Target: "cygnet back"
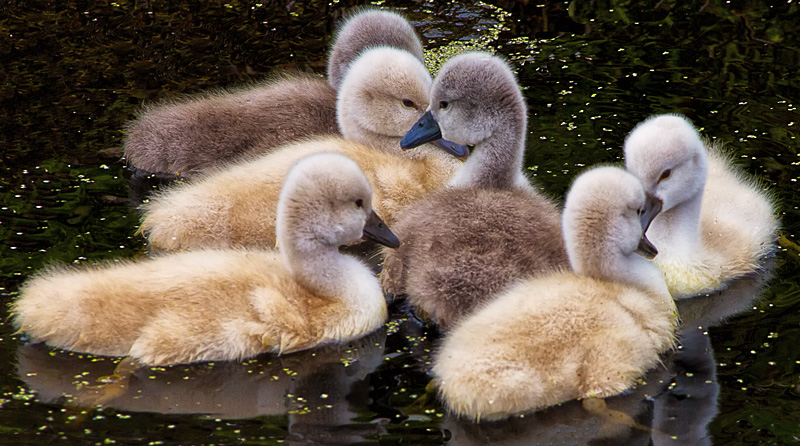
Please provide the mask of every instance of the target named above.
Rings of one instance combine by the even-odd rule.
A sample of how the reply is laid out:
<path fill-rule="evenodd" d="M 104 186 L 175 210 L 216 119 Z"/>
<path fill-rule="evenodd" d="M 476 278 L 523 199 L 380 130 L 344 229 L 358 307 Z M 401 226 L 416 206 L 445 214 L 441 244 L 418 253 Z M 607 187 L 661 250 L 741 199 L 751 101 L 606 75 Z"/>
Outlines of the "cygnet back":
<path fill-rule="evenodd" d="M 126 125 L 124 151 L 128 164 L 148 172 L 175 174 L 187 177 L 193 176 L 212 167 L 268 152 L 285 143 L 308 137 L 340 133 L 336 119 L 336 90 L 321 77 L 304 73 L 283 73 L 260 83 L 239 88 L 205 92 L 187 98 L 166 101 L 156 105 L 146 105 L 139 112 L 137 118 Z M 364 9 L 343 24 L 332 45 L 329 70 L 337 74 L 336 87 L 340 84 L 350 64 L 365 50 L 375 46 L 398 44 L 401 49 L 411 48 L 415 53 L 415 57 L 421 60 L 421 45 L 411 25 L 400 15 L 386 11 Z"/>
<path fill-rule="evenodd" d="M 305 137 L 338 133 L 335 115 L 336 92 L 322 79 L 316 76 L 298 73 L 280 75 L 247 88 L 205 92 L 192 97 L 145 106 L 139 111 L 136 119 L 128 123 L 125 128 L 124 155 L 128 164 L 148 172 L 176 174 L 185 177 L 192 177 L 209 168 L 269 150 L 283 143 Z"/>

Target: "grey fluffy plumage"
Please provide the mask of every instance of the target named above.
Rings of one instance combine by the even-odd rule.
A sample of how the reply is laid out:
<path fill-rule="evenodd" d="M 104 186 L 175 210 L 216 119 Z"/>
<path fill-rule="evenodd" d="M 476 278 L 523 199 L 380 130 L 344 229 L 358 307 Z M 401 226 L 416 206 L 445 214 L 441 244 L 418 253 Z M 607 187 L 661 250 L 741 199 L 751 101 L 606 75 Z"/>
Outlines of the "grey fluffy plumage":
<path fill-rule="evenodd" d="M 191 176 L 214 166 L 266 152 L 284 143 L 304 137 L 338 133 L 335 113 L 336 93 L 323 78 L 298 73 L 281 75 L 244 89 L 204 93 L 190 98 L 144 107 L 135 120 L 127 124 L 124 145 L 125 156 L 129 165 L 151 172 L 179 174 L 183 176 Z"/>
<path fill-rule="evenodd" d="M 422 44 L 410 23 L 402 16 L 396 13 L 384 10 L 358 9 L 355 13 L 350 15 L 338 29 L 329 52 L 328 69 L 328 81 L 332 87 L 338 91 L 341 83 L 351 63 L 363 52 L 367 49 L 382 46 L 387 46 L 407 51 L 420 60 L 424 62 L 424 54 Z"/>
<path fill-rule="evenodd" d="M 406 294 L 409 302 L 421 310 L 436 324 L 447 326 L 467 315 L 501 291 L 509 284 L 532 273 L 548 271 L 568 263 L 561 236 L 559 210 L 553 202 L 541 196 L 517 189 L 502 190 L 498 189 L 467 188 L 445 190 L 404 212 L 401 219 L 392 229 L 405 236 L 400 251 L 390 255 L 385 264 L 384 288 Z M 388 280 L 396 281 L 390 286 Z"/>
<path fill-rule="evenodd" d="M 560 210 L 556 203 L 533 188 L 522 172 L 522 155 L 525 147 L 526 107 L 515 78 L 508 65 L 498 58 L 482 53 L 459 55 L 443 66 L 432 87 L 430 110 L 438 123 L 443 137 L 462 144 L 475 144 L 475 151 L 450 182 L 450 187 L 406 209 L 392 227 L 403 242 L 397 251 L 387 253 L 382 280 L 384 289 L 388 294 L 403 295 L 427 317 L 439 325 L 448 326 L 492 299 L 495 295 L 517 279 L 569 266 L 562 239 Z"/>
<path fill-rule="evenodd" d="M 332 76 L 329 82 L 319 76 L 303 73 L 283 73 L 261 82 L 241 88 L 201 93 L 197 95 L 143 107 L 135 119 L 127 124 L 125 130 L 124 155 L 129 165 L 149 172 L 175 174 L 190 177 L 214 167 L 269 152 L 280 145 L 303 138 L 340 133 L 336 118 L 336 91 L 349 66 L 364 50 L 378 46 L 391 46 L 409 51 L 422 61 L 422 46 L 413 28 L 401 15 L 386 11 L 361 9 L 342 24 L 331 48 L 328 69 Z"/>

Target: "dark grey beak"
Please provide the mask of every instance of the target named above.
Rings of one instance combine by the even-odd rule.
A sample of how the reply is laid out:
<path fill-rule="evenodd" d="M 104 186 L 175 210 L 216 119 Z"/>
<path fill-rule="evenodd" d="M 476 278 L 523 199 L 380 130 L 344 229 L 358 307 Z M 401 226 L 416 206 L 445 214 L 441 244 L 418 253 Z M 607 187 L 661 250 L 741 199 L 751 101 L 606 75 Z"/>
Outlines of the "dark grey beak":
<path fill-rule="evenodd" d="M 435 141 L 442 138 L 441 130 L 432 115 L 430 111 L 426 111 L 423 115 L 406 134 L 401 141 L 401 148 L 405 150 L 414 148 L 426 143 Z"/>
<path fill-rule="evenodd" d="M 401 148 L 404 150 L 412 149 L 426 143 L 431 142 L 455 157 L 461 160 L 465 160 L 469 155 L 469 151 L 467 147 L 447 140 L 441 139 L 441 130 L 430 111 L 427 111 L 404 136 L 401 141 Z"/>
<path fill-rule="evenodd" d="M 363 230 L 363 237 L 375 242 L 391 248 L 399 248 L 400 242 L 396 235 L 390 230 L 379 216 L 372 210 Z"/>
<path fill-rule="evenodd" d="M 646 236 L 646 232 L 654 218 L 658 215 L 662 208 L 662 201 L 653 195 L 647 193 L 646 196 L 645 206 L 640 215 L 640 221 L 642 229 L 642 236 L 638 246 L 636 252 L 646 258 L 651 259 L 655 257 L 658 253 L 656 248 Z"/>
<path fill-rule="evenodd" d="M 469 150 L 467 146 L 461 145 L 444 139 L 440 139 L 433 142 L 434 144 L 460 160 L 466 160 L 469 156 Z"/>

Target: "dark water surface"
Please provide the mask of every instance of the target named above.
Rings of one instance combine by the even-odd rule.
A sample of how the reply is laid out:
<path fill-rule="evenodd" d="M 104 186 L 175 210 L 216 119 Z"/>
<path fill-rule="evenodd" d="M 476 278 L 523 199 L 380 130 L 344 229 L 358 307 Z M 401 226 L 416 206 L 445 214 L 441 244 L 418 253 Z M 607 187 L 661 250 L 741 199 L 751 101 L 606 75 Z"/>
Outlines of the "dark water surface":
<path fill-rule="evenodd" d="M 277 358 L 268 356 L 240 363 L 199 364 L 137 371 L 125 388 L 98 385 L 97 379 L 113 372 L 116 360 L 52 351 L 39 345 L 26 345 L 8 324 L 5 304 L 0 312 L 0 444 L 588 444 L 685 445 L 800 444 L 800 251 L 795 243 L 800 232 L 799 76 L 800 8 L 797 1 L 628 1 L 516 2 L 508 0 L 493 3 L 389 1 L 372 3 L 405 9 L 423 37 L 432 66 L 461 47 L 489 48 L 513 60 L 530 106 L 530 130 L 526 163 L 542 188 L 561 198 L 573 176 L 587 165 L 620 162 L 622 139 L 636 123 L 653 113 L 680 112 L 690 117 L 706 136 L 724 141 L 744 170 L 760 176 L 779 199 L 782 222 L 782 248 L 769 275 L 742 280 L 723 293 L 681 303 L 683 348 L 670 357 L 635 390 L 607 401 L 608 409 L 596 409 L 574 402 L 505 422 L 475 425 L 452 419 L 425 391 L 429 354 L 437 339 L 397 307 L 385 329 L 355 343 Z M 124 125 L 144 103 L 218 87 L 241 85 L 285 68 L 324 73 L 326 47 L 339 16 L 359 1 L 208 2 L 189 7 L 160 1 L 10 1 L 0 6 L 0 300 L 7 305 L 28 275 L 51 262 L 76 263 L 143 256 L 147 249 L 136 231 L 139 217 L 129 191 L 120 145 Z"/>

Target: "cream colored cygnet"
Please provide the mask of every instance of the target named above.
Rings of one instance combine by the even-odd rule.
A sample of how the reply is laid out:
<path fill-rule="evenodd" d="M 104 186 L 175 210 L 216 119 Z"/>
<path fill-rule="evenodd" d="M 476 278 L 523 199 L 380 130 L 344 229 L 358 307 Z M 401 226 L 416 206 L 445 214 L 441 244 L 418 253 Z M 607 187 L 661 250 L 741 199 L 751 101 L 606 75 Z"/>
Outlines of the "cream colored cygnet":
<path fill-rule="evenodd" d="M 329 137 L 306 140 L 287 145 L 269 154 L 218 169 L 189 183 L 168 188 L 143 205 L 144 212 L 141 229 L 148 238 L 151 248 L 169 250 L 211 247 L 274 247 L 276 206 L 281 185 L 288 169 L 299 159 L 310 154 L 322 152 L 336 152 L 348 156 L 358 164 L 371 183 L 374 193 L 372 206 L 391 224 L 401 209 L 444 186 L 461 163 L 439 147 L 428 145 L 418 153 L 403 152 L 399 145 L 400 139 L 419 117 L 427 105 L 431 79 L 429 73 L 417 58 L 405 51 L 386 47 L 367 50 L 352 65 L 341 86 L 338 118 L 346 139 Z"/>
<path fill-rule="evenodd" d="M 339 252 L 339 246 L 355 243 L 365 236 L 394 247 L 399 242 L 371 209 L 371 187 L 355 162 L 339 154 L 318 154 L 299 161 L 288 174 L 280 198 L 277 221 L 281 252 L 239 249 L 184 252 L 148 259 L 78 268 L 50 268 L 26 281 L 12 308 L 14 325 L 33 339 L 60 348 L 103 355 L 128 356 L 144 364 L 158 365 L 218 360 L 237 360 L 269 352 L 283 354 L 358 338 L 382 326 L 388 316 L 385 301 L 377 280 L 363 262 Z"/>
<path fill-rule="evenodd" d="M 773 196 L 762 184 L 738 170 L 717 145 L 704 142 L 692 124 L 682 115 L 667 114 L 654 116 L 638 124 L 626 138 L 624 147 L 626 167 L 643 182 L 645 190 L 663 200 L 664 209 L 648 231 L 648 236 L 659 249 L 660 254 L 655 260 L 664 273 L 669 288 L 674 298 L 689 297 L 723 288 L 730 279 L 761 270 L 764 260 L 775 251 L 779 224 Z"/>
<path fill-rule="evenodd" d="M 522 280 L 472 315 L 463 319 L 448 333 L 436 355 L 433 371 L 443 403 L 450 412 L 474 420 L 497 419 L 579 398 L 605 397 L 617 394 L 636 384 L 636 379 L 659 362 L 659 354 L 674 347 L 677 318 L 676 309 L 659 269 L 649 260 L 657 251 L 642 234 L 660 205 L 647 196 L 639 181 L 630 173 L 615 167 L 598 167 L 581 174 L 574 182 L 568 194 L 563 214 L 564 237 L 573 271 L 564 271 L 541 277 Z"/>

